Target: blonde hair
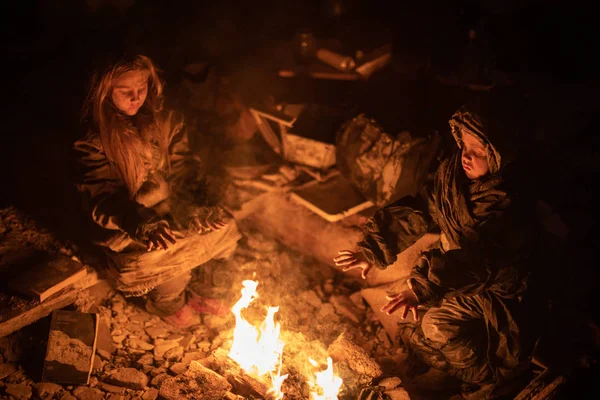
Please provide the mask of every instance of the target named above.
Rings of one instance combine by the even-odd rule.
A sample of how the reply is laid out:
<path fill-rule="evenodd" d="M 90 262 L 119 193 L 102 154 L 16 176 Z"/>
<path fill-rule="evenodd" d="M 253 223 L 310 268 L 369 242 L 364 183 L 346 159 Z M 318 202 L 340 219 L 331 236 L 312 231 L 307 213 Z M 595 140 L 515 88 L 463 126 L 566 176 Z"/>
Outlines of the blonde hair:
<path fill-rule="evenodd" d="M 82 110 L 82 118 L 91 121 L 92 128 L 98 132 L 102 147 L 111 165 L 117 169 L 132 199 L 145 179 L 145 167 L 141 154 L 150 141 L 156 142 L 165 154 L 168 145 L 164 133 L 160 130 L 159 116 L 163 106 L 163 84 L 159 78 L 157 69 L 149 58 L 143 55 L 125 56 L 112 64 L 102 72 L 94 74 L 88 95 Z M 148 73 L 148 92 L 145 102 L 135 116 L 129 117 L 121 113 L 112 102 L 112 92 L 115 80 L 123 74 L 130 71 L 139 71 Z"/>

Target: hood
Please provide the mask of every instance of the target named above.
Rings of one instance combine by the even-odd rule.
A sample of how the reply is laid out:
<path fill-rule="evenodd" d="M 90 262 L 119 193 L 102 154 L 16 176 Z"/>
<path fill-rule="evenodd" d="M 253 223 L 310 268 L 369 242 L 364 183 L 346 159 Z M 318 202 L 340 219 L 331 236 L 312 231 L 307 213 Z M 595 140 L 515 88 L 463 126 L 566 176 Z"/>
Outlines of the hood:
<path fill-rule="evenodd" d="M 488 153 L 488 162 L 490 173 L 494 174 L 513 162 L 522 151 L 529 146 L 530 134 L 529 130 L 525 99 L 513 90 L 505 88 L 495 88 L 481 94 L 472 101 L 462 106 L 452 117 L 449 122 L 452 134 L 459 148 L 462 149 L 462 133 L 466 132 L 478 138 L 486 148 Z"/>

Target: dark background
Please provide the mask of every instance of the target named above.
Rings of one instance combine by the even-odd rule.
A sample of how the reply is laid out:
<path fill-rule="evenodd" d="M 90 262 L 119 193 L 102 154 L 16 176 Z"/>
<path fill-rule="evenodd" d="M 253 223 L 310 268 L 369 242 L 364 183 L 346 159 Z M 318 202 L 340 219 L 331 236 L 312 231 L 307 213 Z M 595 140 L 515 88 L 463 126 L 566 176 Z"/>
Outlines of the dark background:
<path fill-rule="evenodd" d="M 570 229 L 568 269 L 564 284 L 570 288 L 569 302 L 598 323 L 597 295 L 598 201 L 595 188 L 598 168 L 598 105 L 597 16 L 585 2 L 571 1 L 343 1 L 135 1 L 16 1 L 2 6 L 5 75 L 0 163 L 2 174 L 0 207 L 15 206 L 34 216 L 41 224 L 70 240 L 77 238 L 81 223 L 77 200 L 70 180 L 69 158 L 71 143 L 81 134 L 79 115 L 91 71 L 106 52 L 135 51 L 147 54 L 157 63 L 171 88 L 177 87 L 180 68 L 188 62 L 207 61 L 223 73 L 246 77 L 239 84 L 242 95 L 253 98 L 275 94 L 284 96 L 302 89 L 314 98 L 357 96 L 357 109 L 373 115 L 391 131 L 407 128 L 448 130 L 446 122 L 455 108 L 472 94 L 462 86 L 441 85 L 435 77 L 459 75 L 469 29 L 477 29 L 479 43 L 494 55 L 495 64 L 530 100 L 536 146 L 530 157 L 536 161 L 535 181 L 540 197 L 553 206 Z M 297 32 L 308 28 L 319 38 L 332 37 L 364 47 L 390 40 L 394 49 L 393 67 L 357 88 L 284 83 L 259 71 L 267 64 L 273 43 L 292 39 Z M 415 66 L 410 74 L 400 74 L 408 65 Z"/>

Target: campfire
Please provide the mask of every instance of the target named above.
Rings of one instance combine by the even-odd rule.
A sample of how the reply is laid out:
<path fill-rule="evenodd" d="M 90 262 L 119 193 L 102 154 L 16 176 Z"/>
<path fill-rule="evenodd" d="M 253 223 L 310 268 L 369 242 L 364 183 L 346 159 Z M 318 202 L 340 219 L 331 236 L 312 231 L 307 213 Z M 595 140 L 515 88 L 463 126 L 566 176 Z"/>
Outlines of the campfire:
<path fill-rule="evenodd" d="M 236 323 L 233 333 L 233 342 L 228 356 L 233 360 L 250 376 L 269 385 L 268 393 L 272 399 L 283 399 L 282 385 L 289 374 L 281 374 L 283 366 L 282 358 L 285 344 L 280 337 L 280 324 L 275 322 L 275 314 L 279 311 L 279 307 L 266 307 L 267 313 L 263 322 L 257 327 L 246 320 L 242 314 L 243 310 L 248 308 L 252 302 L 258 298 L 257 287 L 259 282 L 251 280 L 245 280 L 242 284 L 241 297 L 232 308 Z M 306 361 L 312 366 L 314 377 L 308 383 L 311 388 L 311 399 L 318 400 L 337 400 L 339 391 L 343 380 L 334 374 L 332 358 L 327 357 L 327 369 L 320 371 L 315 370 L 319 367 L 318 362 L 310 358 Z"/>

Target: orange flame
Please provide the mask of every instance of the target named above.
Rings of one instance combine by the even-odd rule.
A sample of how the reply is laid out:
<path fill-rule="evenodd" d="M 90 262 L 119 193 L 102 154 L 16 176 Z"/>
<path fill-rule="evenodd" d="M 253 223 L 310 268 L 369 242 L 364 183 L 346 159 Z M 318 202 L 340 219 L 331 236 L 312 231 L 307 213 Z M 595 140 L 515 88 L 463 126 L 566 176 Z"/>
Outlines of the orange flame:
<path fill-rule="evenodd" d="M 334 374 L 332 361 L 331 357 L 327 357 L 327 363 L 328 367 L 323 371 L 315 373 L 315 379 L 309 381 L 309 385 L 314 389 L 311 392 L 311 399 L 316 400 L 338 400 L 339 390 L 343 382 L 342 379 Z M 309 361 L 314 367 L 318 367 L 318 363 L 309 357 Z"/>
<path fill-rule="evenodd" d="M 276 400 L 282 399 L 281 385 L 288 375 L 281 375 L 281 359 L 283 351 L 284 343 L 279 337 L 280 333 L 280 324 L 274 322 L 274 316 L 280 307 L 267 307 L 267 315 L 259 330 L 251 324 L 241 315 L 241 311 L 249 306 L 258 296 L 256 289 L 258 282 L 246 279 L 243 283 L 242 296 L 233 307 L 232 311 L 236 319 L 236 324 L 233 334 L 233 344 L 228 356 L 238 363 L 245 372 L 254 377 L 261 378 L 268 374 L 271 378 L 272 386 L 269 392 Z"/>

